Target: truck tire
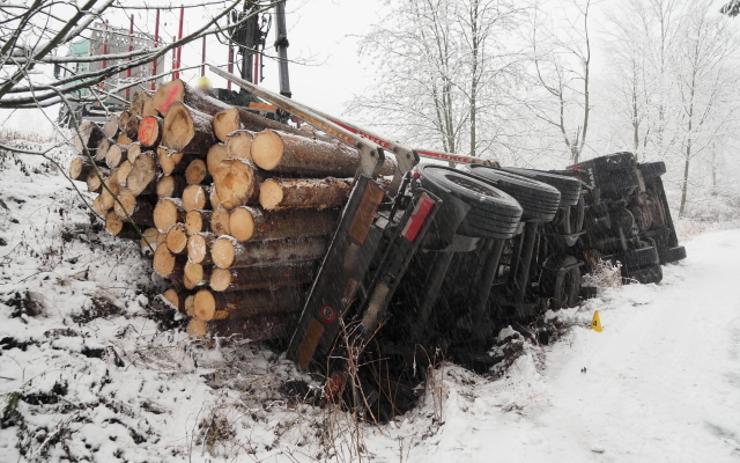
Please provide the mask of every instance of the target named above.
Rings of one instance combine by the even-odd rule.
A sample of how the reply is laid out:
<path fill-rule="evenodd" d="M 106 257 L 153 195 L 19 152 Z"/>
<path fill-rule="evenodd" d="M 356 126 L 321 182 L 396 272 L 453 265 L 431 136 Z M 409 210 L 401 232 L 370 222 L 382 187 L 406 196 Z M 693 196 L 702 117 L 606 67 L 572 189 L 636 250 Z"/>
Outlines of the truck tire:
<path fill-rule="evenodd" d="M 458 229 L 459 233 L 468 236 L 481 237 L 497 239 L 510 239 L 517 231 L 521 220 L 522 208 L 513 197 L 478 179 L 461 171 L 441 166 L 428 165 L 422 168 L 421 182 L 423 186 L 443 198 L 450 195 L 466 203 L 471 208 L 467 216 Z"/>
<path fill-rule="evenodd" d="M 666 264 L 676 262 L 686 258 L 687 256 L 685 247 L 681 246 L 676 246 L 659 251 L 660 257 L 660 264 Z"/>
<path fill-rule="evenodd" d="M 557 213 L 560 203 L 560 192 L 554 187 L 542 182 L 529 178 L 493 168 L 480 166 L 472 166 L 471 170 L 473 174 L 515 198 L 523 209 L 522 219 L 545 222 L 551 222 Z"/>
<path fill-rule="evenodd" d="M 638 165 L 640 172 L 642 173 L 643 179 L 647 180 L 664 175 L 666 172 L 666 164 L 662 161 L 653 162 L 643 163 Z"/>
<path fill-rule="evenodd" d="M 544 297 L 549 297 L 549 307 L 555 310 L 578 305 L 582 281 L 579 263 L 574 256 L 560 255 L 548 261 L 543 268 L 541 280 L 541 290 Z"/>
<path fill-rule="evenodd" d="M 530 178 L 555 187 L 561 194 L 561 199 L 560 206 L 563 207 L 576 205 L 581 195 L 582 182 L 576 178 L 538 170 L 517 168 L 504 168 L 503 170 L 518 175 Z"/>
<path fill-rule="evenodd" d="M 626 283 L 637 282 L 642 284 L 655 283 L 659 283 L 662 279 L 663 276 L 662 271 L 662 267 L 659 265 L 652 265 L 654 266 L 645 267 L 638 269 L 627 271 L 623 270 L 623 282 Z"/>
<path fill-rule="evenodd" d="M 654 246 L 646 246 L 641 248 L 625 251 L 619 259 L 622 263 L 624 268 L 629 271 L 636 269 L 658 265 L 660 262 L 658 251 Z"/>

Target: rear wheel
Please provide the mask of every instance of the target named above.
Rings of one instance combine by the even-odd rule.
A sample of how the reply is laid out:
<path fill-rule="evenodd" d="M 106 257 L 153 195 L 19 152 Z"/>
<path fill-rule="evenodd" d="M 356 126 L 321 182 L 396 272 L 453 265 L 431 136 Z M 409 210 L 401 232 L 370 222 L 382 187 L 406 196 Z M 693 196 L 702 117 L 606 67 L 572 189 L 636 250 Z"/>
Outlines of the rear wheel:
<path fill-rule="evenodd" d="M 472 176 L 456 170 L 440 166 L 424 166 L 422 170 L 421 182 L 423 186 L 442 197 L 450 195 L 466 203 L 470 208 L 467 216 L 458 229 L 459 233 L 468 236 L 481 237 L 497 239 L 510 239 L 518 230 L 522 212 L 522 208 L 514 198 L 492 186 Z"/>
<path fill-rule="evenodd" d="M 552 186 L 558 190 L 561 194 L 561 198 L 560 207 L 576 205 L 581 196 L 582 182 L 575 178 L 544 171 L 530 169 L 514 168 L 504 168 L 503 170 L 522 176 L 533 179 Z"/>
<path fill-rule="evenodd" d="M 628 250 L 619 259 L 628 271 L 645 267 L 657 265 L 660 261 L 657 249 L 653 246 L 646 246 L 641 248 Z"/>
<path fill-rule="evenodd" d="M 687 257 L 686 249 L 682 246 L 677 246 L 662 250 L 660 253 L 660 263 L 665 264 L 679 261 Z"/>
<path fill-rule="evenodd" d="M 549 222 L 553 220 L 560 204 L 560 192 L 554 187 L 536 180 L 501 170 L 480 166 L 473 166 L 471 170 L 475 175 L 512 196 L 518 201 L 523 210 L 523 219 Z"/>
<path fill-rule="evenodd" d="M 543 271 L 541 282 L 541 289 L 544 296 L 549 297 L 550 303 L 550 308 L 557 310 L 563 308 L 576 306 L 578 304 L 581 286 L 581 276 L 579 262 L 574 256 L 559 256 L 545 264 Z"/>

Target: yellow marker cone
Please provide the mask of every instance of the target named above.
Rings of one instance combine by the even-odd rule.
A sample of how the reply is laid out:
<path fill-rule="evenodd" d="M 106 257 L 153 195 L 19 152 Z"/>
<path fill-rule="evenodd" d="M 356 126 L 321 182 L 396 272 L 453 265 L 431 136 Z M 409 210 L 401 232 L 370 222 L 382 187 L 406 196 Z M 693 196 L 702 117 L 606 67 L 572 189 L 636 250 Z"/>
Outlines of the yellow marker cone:
<path fill-rule="evenodd" d="M 603 327 L 600 320 L 599 312 L 600 311 L 596 310 L 593 315 L 591 326 L 592 329 L 597 332 L 601 332 L 603 331 Z"/>

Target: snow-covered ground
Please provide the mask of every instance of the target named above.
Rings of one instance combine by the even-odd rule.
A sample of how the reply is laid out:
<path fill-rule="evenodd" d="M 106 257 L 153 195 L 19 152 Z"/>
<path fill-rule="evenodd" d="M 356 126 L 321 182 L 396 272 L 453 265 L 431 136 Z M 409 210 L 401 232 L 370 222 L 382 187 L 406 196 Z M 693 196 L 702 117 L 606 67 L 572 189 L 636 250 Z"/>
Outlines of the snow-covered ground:
<path fill-rule="evenodd" d="M 662 284 L 610 288 L 581 307 L 553 315 L 570 328 L 557 342 L 547 346 L 529 345 L 502 376 L 480 376 L 448 363 L 438 368 L 422 405 L 382 427 L 355 424 L 344 412 L 307 405 L 288 394 L 292 379 L 306 380 L 278 353 L 261 346 L 193 342 L 181 331 L 181 322 L 157 302 L 158 282 L 151 278 L 148 263 L 134 243 L 109 238 L 98 231 L 71 185 L 41 158 L 25 157 L 19 162 L 0 153 L 0 462 L 15 461 L 357 461 L 357 445 L 363 446 L 363 460 L 384 461 L 740 461 L 740 277 L 740 229 L 704 233 L 687 242 L 688 260 L 666 269 Z M 599 310 L 605 331 L 598 333 L 587 328 L 594 310 Z M 58 151 L 55 158 L 65 163 L 67 155 Z"/>

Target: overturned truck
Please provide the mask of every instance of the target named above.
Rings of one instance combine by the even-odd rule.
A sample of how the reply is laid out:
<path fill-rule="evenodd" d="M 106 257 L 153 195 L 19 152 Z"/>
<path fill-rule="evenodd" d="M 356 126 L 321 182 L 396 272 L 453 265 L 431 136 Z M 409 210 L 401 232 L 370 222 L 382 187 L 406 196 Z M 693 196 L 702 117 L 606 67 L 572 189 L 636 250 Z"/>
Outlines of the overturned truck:
<path fill-rule="evenodd" d="M 632 154 L 620 153 L 584 162 L 559 171 L 506 168 L 470 157 L 409 148 L 255 86 L 213 67 L 212 71 L 313 127 L 299 129 L 221 102 L 175 81 L 162 86 L 155 94 L 138 94 L 130 108 L 101 127 L 89 123 L 76 132 L 79 155 L 70 166 L 70 177 L 88 182 L 88 190 L 99 193 L 92 206 L 112 235 L 142 240 L 142 248 L 153 251 L 153 269 L 171 284 L 163 298 L 189 318 L 188 330 L 192 335 L 229 334 L 256 340 L 277 340 L 299 367 L 325 378 L 324 400 L 347 400 L 380 420 L 412 405 L 428 365 L 447 357 L 478 370 L 488 370 L 496 360 L 489 352 L 498 332 L 507 325 L 530 326 L 547 310 L 573 306 L 593 291 L 582 286 L 582 275 L 602 259 L 621 264 L 624 281 L 660 282 L 662 264 L 685 258 L 685 250 L 678 245 L 660 177 L 666 170 L 662 163 L 638 164 Z M 420 163 L 420 155 L 463 165 L 459 168 Z"/>

